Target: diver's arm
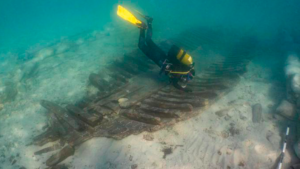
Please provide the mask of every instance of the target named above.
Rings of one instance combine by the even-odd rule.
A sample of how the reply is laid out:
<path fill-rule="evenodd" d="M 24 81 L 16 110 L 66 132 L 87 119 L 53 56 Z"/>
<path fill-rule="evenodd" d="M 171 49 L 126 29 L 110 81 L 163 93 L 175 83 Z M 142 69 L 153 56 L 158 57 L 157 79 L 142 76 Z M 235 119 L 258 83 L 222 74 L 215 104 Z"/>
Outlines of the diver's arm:
<path fill-rule="evenodd" d="M 174 81 L 172 81 L 172 83 L 175 88 L 180 90 L 184 90 L 184 88 L 179 85 L 178 82 Z"/>
<path fill-rule="evenodd" d="M 196 72 L 195 74 L 195 69 L 194 68 L 189 72 L 193 75 L 191 76 L 195 76 Z"/>

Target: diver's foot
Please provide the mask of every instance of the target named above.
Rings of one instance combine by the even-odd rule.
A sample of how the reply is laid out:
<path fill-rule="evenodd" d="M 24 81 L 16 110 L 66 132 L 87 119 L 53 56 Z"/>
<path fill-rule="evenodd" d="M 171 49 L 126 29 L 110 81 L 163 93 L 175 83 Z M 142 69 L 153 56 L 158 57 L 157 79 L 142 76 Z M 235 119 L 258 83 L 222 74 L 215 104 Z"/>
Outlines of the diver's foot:
<path fill-rule="evenodd" d="M 152 17 L 148 16 L 144 16 L 144 17 L 148 24 L 151 23 L 152 23 L 153 19 Z"/>
<path fill-rule="evenodd" d="M 139 24 L 137 24 L 140 29 L 147 29 L 148 28 L 146 24 L 143 22 Z"/>

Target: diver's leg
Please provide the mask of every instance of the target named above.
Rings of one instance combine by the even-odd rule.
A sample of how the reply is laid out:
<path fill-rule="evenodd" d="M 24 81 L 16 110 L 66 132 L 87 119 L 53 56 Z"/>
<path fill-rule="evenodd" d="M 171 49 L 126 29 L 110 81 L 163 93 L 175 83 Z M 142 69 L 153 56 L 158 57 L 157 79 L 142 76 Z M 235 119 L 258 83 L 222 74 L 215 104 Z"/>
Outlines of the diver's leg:
<path fill-rule="evenodd" d="M 153 50 L 156 46 L 154 42 L 152 40 L 152 20 L 150 21 L 147 20 L 148 30 L 147 28 L 147 34 L 146 31 L 145 27 L 147 26 L 143 23 L 142 24 L 144 25 L 143 28 L 140 28 L 140 32 L 139 41 L 138 45 L 141 50 L 149 57 L 149 55 L 148 55 L 152 48 L 152 52 Z"/>
<path fill-rule="evenodd" d="M 145 29 L 141 28 L 140 29 L 140 33 L 138 47 L 142 50 L 144 54 L 148 55 L 149 49 L 149 48 L 146 43 L 145 35 L 146 33 L 145 34 Z"/>
<path fill-rule="evenodd" d="M 147 24 L 148 26 L 146 40 L 148 44 L 148 40 L 151 44 L 151 41 L 153 44 L 152 37 L 152 18 L 151 20 L 147 20 Z"/>
<path fill-rule="evenodd" d="M 148 26 L 146 37 L 146 43 L 149 49 L 150 50 L 152 51 L 152 55 L 151 59 L 160 67 L 162 67 L 163 63 L 167 57 L 164 51 L 161 49 L 153 42 L 152 37 L 152 21 L 153 19 L 149 17 L 147 17 L 147 28 Z"/>
<path fill-rule="evenodd" d="M 166 55 L 152 40 L 152 22 L 149 22 L 147 19 L 148 25 L 149 26 L 147 26 L 142 23 L 144 26 L 143 25 L 141 29 L 140 27 L 140 32 L 139 43 L 138 45 L 139 47 L 146 56 L 152 60 L 160 67 L 162 66 L 162 62 L 166 59 Z M 147 36 L 145 28 L 147 27 L 148 28 L 147 31 Z"/>

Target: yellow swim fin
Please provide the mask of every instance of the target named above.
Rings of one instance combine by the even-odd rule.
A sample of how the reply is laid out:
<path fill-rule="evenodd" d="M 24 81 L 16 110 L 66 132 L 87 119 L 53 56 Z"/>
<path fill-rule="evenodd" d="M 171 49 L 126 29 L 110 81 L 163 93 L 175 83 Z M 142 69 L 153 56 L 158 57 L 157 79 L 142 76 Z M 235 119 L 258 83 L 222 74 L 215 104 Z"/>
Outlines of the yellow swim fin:
<path fill-rule="evenodd" d="M 141 27 L 142 23 L 142 22 L 135 17 L 132 13 L 125 8 L 120 5 L 118 5 L 117 15 L 124 19 L 124 20 L 128 21 L 133 24 L 139 27 Z"/>

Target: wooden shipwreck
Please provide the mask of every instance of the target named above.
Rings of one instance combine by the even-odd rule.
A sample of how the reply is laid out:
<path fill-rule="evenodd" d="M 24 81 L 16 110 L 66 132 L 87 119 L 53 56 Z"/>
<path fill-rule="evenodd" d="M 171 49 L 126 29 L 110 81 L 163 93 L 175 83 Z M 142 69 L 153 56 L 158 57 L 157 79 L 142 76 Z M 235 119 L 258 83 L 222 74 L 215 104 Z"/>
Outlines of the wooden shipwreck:
<path fill-rule="evenodd" d="M 138 134 L 145 131 L 151 132 L 159 130 L 165 127 L 198 115 L 211 105 L 219 98 L 229 92 L 238 81 L 241 75 L 246 72 L 246 67 L 251 59 L 251 51 L 255 46 L 255 40 L 252 38 L 242 38 L 234 45 L 234 49 L 229 52 L 223 59 L 212 64 L 205 70 L 201 72 L 197 72 L 197 76 L 188 86 L 194 91 L 191 93 L 186 93 L 178 90 L 171 86 L 166 82 L 155 80 L 156 78 L 150 75 L 158 74 L 157 66 L 153 64 L 151 60 L 147 59 L 142 53 L 137 50 L 127 54 L 104 69 L 98 74 L 92 73 L 89 77 L 89 82 L 99 90 L 98 95 L 91 97 L 83 98 L 80 102 L 63 107 L 50 101 L 41 100 L 41 105 L 48 111 L 49 123 L 49 128 L 43 133 L 37 136 L 33 140 L 33 144 L 40 146 L 59 140 L 59 143 L 36 152 L 35 154 L 38 155 L 56 150 L 60 150 L 51 156 L 46 162 L 46 166 L 55 166 L 64 160 L 68 157 L 73 155 L 77 147 L 86 141 L 95 137 L 107 137 L 119 140 L 133 134 Z M 205 42 L 210 40 L 204 37 L 205 32 L 198 33 L 197 29 L 184 32 L 174 39 L 163 42 L 159 44 L 163 49 L 167 51 L 170 45 L 174 43 L 191 52 L 196 49 Z M 146 75 L 150 79 L 147 84 L 141 83 L 140 78 L 145 78 Z"/>

